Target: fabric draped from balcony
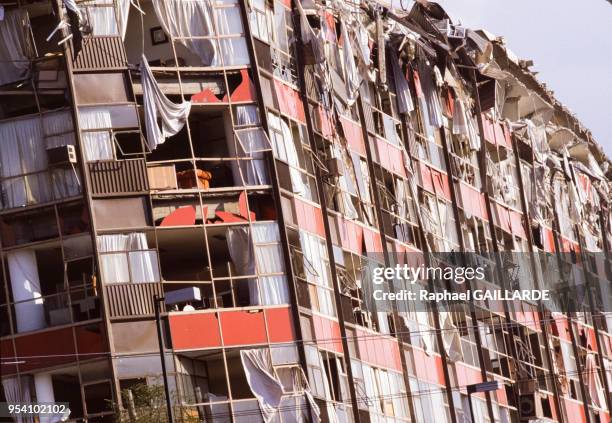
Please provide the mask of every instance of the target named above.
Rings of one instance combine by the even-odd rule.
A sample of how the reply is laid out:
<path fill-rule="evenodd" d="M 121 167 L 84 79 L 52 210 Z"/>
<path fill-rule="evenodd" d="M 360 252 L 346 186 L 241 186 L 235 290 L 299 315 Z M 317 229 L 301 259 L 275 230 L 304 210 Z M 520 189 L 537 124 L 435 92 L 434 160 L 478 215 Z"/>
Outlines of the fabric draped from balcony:
<path fill-rule="evenodd" d="M 405 76 L 402 72 L 397 57 L 389 57 L 393 74 L 397 95 L 399 113 L 404 114 L 414 111 L 414 105 L 407 80 Z"/>
<path fill-rule="evenodd" d="M 103 282 L 108 283 L 119 283 L 130 282 L 137 283 L 158 282 L 160 279 L 156 250 L 149 250 L 145 233 L 130 233 L 128 234 L 123 234 L 101 235 L 97 237 L 97 244 L 100 255 L 100 263 Z"/>
<path fill-rule="evenodd" d="M 418 62 L 418 70 L 420 78 L 420 82 L 427 109 L 427 116 L 429 121 L 424 124 L 428 123 L 431 127 L 439 129 L 443 126 L 443 120 L 442 107 L 437 87 L 434 83 L 434 75 L 431 70 L 431 68 L 421 61 Z"/>
<path fill-rule="evenodd" d="M 30 60 L 34 55 L 34 50 L 29 33 L 30 27 L 30 23 L 27 11 L 22 9 L 16 10 L 5 11 L 3 20 L 0 20 L 0 86 L 25 79 L 28 77 L 30 66 Z"/>
<path fill-rule="evenodd" d="M 70 167 L 59 167 L 48 170 L 48 163 L 46 149 L 69 145 L 74 145 L 74 138 L 71 114 L 67 111 L 60 111 L 8 120 L 0 123 L 0 137 L 3 141 L 0 145 L 0 175 L 2 179 L 2 200 L 3 208 L 12 208 L 47 202 L 57 199 L 74 196 L 80 194 L 80 185 L 75 170 Z"/>
<path fill-rule="evenodd" d="M 250 305 L 271 305 L 286 304 L 290 301 L 286 276 L 282 275 L 284 267 L 280 243 L 280 235 L 277 223 L 256 223 L 251 226 L 251 231 L 245 226 L 228 227 L 226 234 L 229 252 L 238 276 L 246 276 L 259 275 L 259 282 L 256 278 L 248 279 Z"/>
<path fill-rule="evenodd" d="M 277 415 L 283 394 L 283 388 L 281 382 L 273 376 L 274 372 L 270 357 L 269 350 L 263 349 L 240 350 L 241 362 L 245 373 L 248 385 L 258 401 L 264 422 L 267 423 L 273 421 Z"/>
<path fill-rule="evenodd" d="M 145 56 L 143 54 L 140 66 L 143 95 L 144 110 L 147 140 L 148 145 L 151 151 L 156 149 L 158 145 L 164 143 L 167 138 L 176 134 L 181 131 L 187 121 L 191 108 L 191 102 L 185 100 L 180 104 L 176 104 L 170 101 L 162 91 L 155 79 Z M 158 117 L 161 121 L 161 128 L 158 122 Z"/>

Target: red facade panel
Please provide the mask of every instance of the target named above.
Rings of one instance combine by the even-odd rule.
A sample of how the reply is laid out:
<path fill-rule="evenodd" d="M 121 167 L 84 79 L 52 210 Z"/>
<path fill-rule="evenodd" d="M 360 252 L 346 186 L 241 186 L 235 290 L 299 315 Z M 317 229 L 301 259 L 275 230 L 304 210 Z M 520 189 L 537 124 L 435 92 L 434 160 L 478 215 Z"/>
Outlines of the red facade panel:
<path fill-rule="evenodd" d="M 339 118 L 342 128 L 350 149 L 355 152 L 356 152 L 362 156 L 365 156 L 365 145 L 361 126 L 357 123 L 342 116 Z"/>
<path fill-rule="evenodd" d="M 290 117 L 300 122 L 305 123 L 305 116 L 304 107 L 298 92 L 275 78 L 274 83 L 280 111 Z"/>
<path fill-rule="evenodd" d="M 169 324 L 173 347 L 175 350 L 217 347 L 221 346 L 221 336 L 219 331 L 218 318 L 217 313 L 192 313 L 187 314 L 171 314 L 169 317 Z"/>
<path fill-rule="evenodd" d="M 442 361 L 440 356 L 436 354 L 428 355 L 424 351 L 417 348 L 413 348 L 414 367 L 416 371 L 417 378 L 433 384 L 444 385 L 445 381 Z"/>
<path fill-rule="evenodd" d="M 363 330 L 357 329 L 357 342 L 359 350 L 359 356 L 361 360 L 367 363 L 378 367 L 389 368 L 401 372 L 402 370 L 399 346 L 395 339 Z"/>
<path fill-rule="evenodd" d="M 220 317 L 222 334 L 222 341 L 225 346 L 230 346 L 256 344 L 264 343 L 267 341 L 264 314 L 261 310 L 257 311 L 228 311 L 220 313 Z"/>
<path fill-rule="evenodd" d="M 21 372 L 72 363 L 77 360 L 75 347 L 73 337 L 72 328 L 61 329 L 36 333 L 15 338 L 16 352 L 19 359 L 25 362 L 18 365 Z"/>
<path fill-rule="evenodd" d="M 325 237 L 325 233 L 322 212 L 320 208 L 296 198 L 293 199 L 296 213 L 296 220 L 299 228 L 311 233 L 316 234 L 322 237 Z"/>
<path fill-rule="evenodd" d="M 294 325 L 290 310 L 289 308 L 273 308 L 271 309 L 266 309 L 265 313 L 268 330 L 268 337 L 270 343 L 290 342 L 296 340 Z"/>
<path fill-rule="evenodd" d="M 334 351 L 342 354 L 343 352 L 340 329 L 339 323 L 334 320 L 318 315 L 313 315 L 314 334 L 319 347 Z"/>

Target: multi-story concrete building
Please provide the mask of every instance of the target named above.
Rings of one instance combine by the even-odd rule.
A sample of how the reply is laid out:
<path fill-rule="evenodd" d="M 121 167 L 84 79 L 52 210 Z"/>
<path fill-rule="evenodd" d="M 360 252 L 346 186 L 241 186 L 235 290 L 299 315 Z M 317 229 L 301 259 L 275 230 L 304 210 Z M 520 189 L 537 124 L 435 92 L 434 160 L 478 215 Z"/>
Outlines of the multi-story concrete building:
<path fill-rule="evenodd" d="M 588 131 L 505 45 L 503 39 L 456 25 L 436 3 L 402 1 L 394 11 L 375 1 L 205 0 L 0 0 L 0 255 L 2 271 L 0 299 L 1 402 L 68 402 L 74 421 L 113 421 L 117 408 L 130 408 L 122 394 L 137 384 L 159 385 L 163 382 L 153 296 L 166 298 L 161 315 L 168 381 L 176 421 L 249 422 L 470 422 L 470 397 L 476 422 L 609 422 L 612 384 L 612 321 L 606 319 L 612 245 L 610 163 Z M 587 279 L 589 289 L 578 307 L 553 309 L 538 301 L 490 302 L 440 302 L 424 311 L 408 301 L 389 308 L 372 299 L 372 268 L 410 262 L 431 252 L 465 252 L 488 263 L 491 277 L 507 271 L 499 253 L 518 253 L 521 288 Z M 575 264 L 553 276 L 539 270 L 545 256 L 564 264 L 567 252 Z M 500 380 L 500 390 L 468 396 L 468 385 Z"/>

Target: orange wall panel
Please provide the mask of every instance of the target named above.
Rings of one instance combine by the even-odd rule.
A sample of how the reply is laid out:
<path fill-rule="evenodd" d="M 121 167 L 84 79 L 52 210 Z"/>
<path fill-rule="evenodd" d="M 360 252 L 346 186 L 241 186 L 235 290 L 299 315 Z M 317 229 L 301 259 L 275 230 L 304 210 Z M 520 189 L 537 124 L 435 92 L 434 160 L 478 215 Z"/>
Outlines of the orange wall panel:
<path fill-rule="evenodd" d="M 269 342 L 273 343 L 290 342 L 295 340 L 295 331 L 293 319 L 289 308 L 274 308 L 270 309 L 266 309 L 265 312 L 268 329 L 268 334 Z"/>
<path fill-rule="evenodd" d="M 219 313 L 220 317 L 222 332 L 222 338 L 224 346 L 244 345 L 266 343 L 267 339 L 265 326 L 264 315 L 263 311 L 252 312 L 250 311 L 227 311 Z"/>
<path fill-rule="evenodd" d="M 219 330 L 217 313 L 191 313 L 187 314 L 171 314 L 169 317 L 169 324 L 172 340 L 174 350 L 217 347 L 221 346 L 221 338 Z"/>

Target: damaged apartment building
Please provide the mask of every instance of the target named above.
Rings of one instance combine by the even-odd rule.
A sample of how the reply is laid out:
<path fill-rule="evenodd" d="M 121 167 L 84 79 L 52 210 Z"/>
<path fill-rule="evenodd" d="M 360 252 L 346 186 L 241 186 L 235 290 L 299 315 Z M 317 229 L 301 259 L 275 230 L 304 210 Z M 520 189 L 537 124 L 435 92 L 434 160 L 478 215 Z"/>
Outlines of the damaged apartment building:
<path fill-rule="evenodd" d="M 446 304 L 420 311 L 412 306 L 383 308 L 371 299 L 373 268 L 404 263 L 420 253 L 466 252 L 485 261 L 502 253 L 522 253 L 520 286 L 542 287 L 555 278 L 589 281 L 587 294 L 610 300 L 612 233 L 610 161 L 585 127 L 536 78 L 529 61 L 518 59 L 501 38 L 457 25 L 437 3 L 423 1 L 394 2 L 397 8 L 371 0 L 1 0 L 0 5 L 0 325 L 1 403 L 69 403 L 71 422 L 106 422 L 130 407 L 128 392 L 137 385 L 162 385 L 162 370 L 155 316 L 156 296 L 164 298 L 161 315 L 165 364 L 175 421 L 240 422 L 470 422 L 470 404 L 476 422 L 609 423 L 612 394 L 612 320 L 598 301 L 588 301 L 573 310 L 551 310 L 539 302 L 515 301 L 496 308 L 487 302 Z M 540 258 L 578 263 L 571 272 L 545 273 Z M 502 389 L 468 396 L 468 385 L 498 380 Z M 58 421 L 59 416 L 23 416 L 17 422 Z M 494 261 L 491 273 L 508 270 Z"/>

